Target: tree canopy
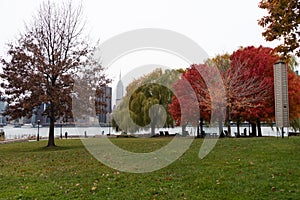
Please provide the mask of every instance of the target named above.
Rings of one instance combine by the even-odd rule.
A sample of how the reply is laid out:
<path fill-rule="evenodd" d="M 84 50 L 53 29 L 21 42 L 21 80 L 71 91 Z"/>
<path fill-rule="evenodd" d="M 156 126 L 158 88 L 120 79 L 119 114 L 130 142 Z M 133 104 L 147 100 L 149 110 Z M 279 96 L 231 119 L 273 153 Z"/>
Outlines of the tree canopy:
<path fill-rule="evenodd" d="M 95 48 L 89 44 L 83 36 L 84 24 L 81 6 L 75 6 L 70 2 L 67 4 L 61 3 L 56 3 L 49 1 L 41 4 L 41 5 L 31 24 L 27 24 L 27 28 L 26 32 L 20 35 L 16 42 L 9 44 L 8 57 L 2 58 L 3 70 L 1 77 L 4 81 L 2 85 L 5 91 L 5 100 L 10 104 L 6 113 L 12 119 L 33 114 L 34 109 L 44 103 L 48 104 L 45 114 L 50 118 L 50 122 L 48 146 L 55 146 L 54 137 L 54 121 L 60 117 L 72 117 L 71 113 L 72 107 L 72 97 L 74 82 L 78 72 L 85 67 L 98 67 L 99 71 L 103 70 L 100 64 L 94 59 L 93 55 Z M 105 82 L 105 78 L 103 75 L 99 82 Z"/>
<path fill-rule="evenodd" d="M 259 21 L 259 25 L 266 29 L 262 34 L 267 41 L 279 40 L 283 40 L 283 44 L 279 45 L 277 48 L 278 52 L 282 52 L 286 55 L 291 52 L 293 52 L 298 56 L 300 56 L 300 33 L 299 29 L 300 19 L 300 0 L 263 0 L 259 3 L 259 7 L 268 11 L 268 15 L 263 17 Z"/>
<path fill-rule="evenodd" d="M 152 72 L 140 78 L 135 80 L 127 86 L 126 91 L 126 96 L 122 99 L 121 103 L 117 107 L 113 114 L 114 124 L 124 132 L 134 132 L 138 131 L 142 129 L 151 129 L 151 135 L 155 135 L 155 128 L 173 126 L 173 120 L 171 116 L 168 111 L 168 104 L 171 103 L 173 94 L 172 87 L 172 83 L 178 79 L 180 73 L 176 70 L 167 70 L 163 71 L 159 68 Z"/>
<path fill-rule="evenodd" d="M 200 121 L 209 121 L 212 113 L 213 104 L 217 105 L 226 102 L 227 114 L 227 124 L 234 120 L 238 124 L 243 121 L 249 121 L 253 125 L 253 135 L 256 135 L 256 124 L 258 127 L 258 135 L 261 136 L 260 121 L 273 122 L 275 117 L 274 114 L 274 86 L 273 67 L 279 56 L 274 49 L 260 46 L 259 47 L 249 46 L 236 51 L 231 55 L 219 55 L 212 59 L 206 60 L 208 65 L 192 65 L 182 73 L 181 78 L 173 84 L 174 90 L 174 94 L 172 102 L 169 106 L 169 110 L 177 125 L 183 126 L 198 116 Z M 299 87 L 300 82 L 298 76 L 288 67 L 290 120 L 296 120 L 299 116 L 300 102 Z M 225 92 L 225 96 L 221 96 L 222 92 L 217 86 L 210 90 L 207 84 L 212 80 L 220 82 L 224 84 Z M 208 76 L 212 73 L 206 73 L 206 69 L 215 68 L 219 69 L 222 80 L 215 80 L 214 77 Z M 188 87 L 184 84 L 187 80 L 196 95 L 194 99 L 190 93 L 186 93 Z M 190 109 L 195 104 L 198 109 Z M 223 112 L 219 112 L 220 116 Z M 230 133 L 230 125 L 228 130 Z"/>

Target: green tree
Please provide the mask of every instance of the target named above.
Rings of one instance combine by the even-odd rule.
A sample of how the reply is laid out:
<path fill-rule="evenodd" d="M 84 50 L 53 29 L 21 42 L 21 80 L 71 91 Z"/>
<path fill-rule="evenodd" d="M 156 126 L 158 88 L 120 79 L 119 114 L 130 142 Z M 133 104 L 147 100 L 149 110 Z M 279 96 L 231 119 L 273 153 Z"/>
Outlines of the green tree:
<path fill-rule="evenodd" d="M 180 73 L 176 70 L 166 70 L 164 73 L 161 69 L 157 69 L 152 72 L 140 78 L 135 80 L 127 86 L 126 91 L 127 91 L 125 96 L 122 100 L 120 104 L 114 112 L 113 116 L 114 120 L 114 126 L 119 128 L 125 132 L 134 132 L 138 131 L 142 129 L 151 129 L 151 135 L 155 135 L 155 128 L 162 127 L 173 126 L 173 120 L 171 116 L 168 112 L 168 104 L 171 103 L 173 94 L 172 90 L 172 83 L 178 79 Z"/>
<path fill-rule="evenodd" d="M 295 52 L 296 56 L 300 56 L 300 33 L 299 29 L 300 19 L 299 15 L 300 9 L 300 0 L 263 0 L 259 3 L 259 7 L 268 11 L 268 15 L 261 18 L 258 23 L 261 26 L 266 29 L 262 34 L 267 41 L 279 40 L 283 40 L 283 44 L 282 44 L 277 47 L 277 51 L 283 53 L 286 55 L 291 52 Z"/>

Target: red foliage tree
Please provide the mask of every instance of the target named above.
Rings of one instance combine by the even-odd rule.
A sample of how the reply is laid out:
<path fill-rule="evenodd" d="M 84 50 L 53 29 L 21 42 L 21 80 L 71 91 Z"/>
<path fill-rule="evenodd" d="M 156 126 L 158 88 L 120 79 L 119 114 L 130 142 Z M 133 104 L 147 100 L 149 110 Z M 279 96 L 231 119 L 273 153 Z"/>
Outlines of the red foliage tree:
<path fill-rule="evenodd" d="M 273 67 L 279 57 L 273 48 L 261 47 L 251 47 L 242 48 L 233 53 L 230 57 L 230 66 L 220 66 L 227 63 L 226 56 L 211 60 L 207 63 L 214 66 L 210 67 L 203 65 L 193 65 L 184 72 L 181 79 L 174 85 L 175 95 L 172 102 L 169 106 L 169 110 L 178 126 L 184 122 L 187 123 L 190 119 L 187 117 L 196 118 L 195 110 L 190 106 L 198 106 L 197 112 L 199 112 L 200 120 L 210 121 L 213 105 L 219 105 L 220 109 L 226 97 L 226 104 L 228 112 L 228 121 L 232 120 L 237 122 L 238 127 L 238 135 L 240 134 L 239 127 L 239 123 L 243 121 L 249 121 L 252 125 L 252 135 L 255 136 L 258 129 L 258 136 L 262 136 L 261 127 L 261 121 L 270 122 L 274 122 L 274 86 Z M 300 83 L 299 78 L 289 69 L 289 86 L 290 118 L 292 120 L 298 118 L 300 111 Z M 222 78 L 221 82 L 225 85 L 226 96 L 222 96 L 222 92 L 219 87 L 206 85 L 209 82 L 218 82 L 211 74 L 206 71 L 208 69 L 219 69 Z M 187 90 L 186 81 L 192 88 L 196 98 L 191 98 L 190 90 Z M 182 117 L 186 112 L 189 116 Z M 220 118 L 223 112 L 219 112 Z M 230 133 L 230 125 L 228 130 Z"/>
<path fill-rule="evenodd" d="M 294 72 L 289 69 L 288 70 L 288 86 L 289 104 L 289 117 L 290 121 L 296 120 L 296 119 L 300 118 L 300 76 L 297 76 Z"/>
<path fill-rule="evenodd" d="M 200 120 L 200 124 L 201 134 L 203 133 L 203 121 L 211 121 L 212 117 L 214 122 L 217 120 L 221 122 L 223 117 L 224 111 L 223 107 L 225 107 L 224 103 L 225 101 L 225 94 L 224 90 L 221 76 L 216 76 L 216 73 L 218 73 L 217 69 L 210 67 L 206 65 L 197 65 L 195 64 L 190 66 L 182 75 L 181 79 L 174 84 L 174 92 L 175 96 L 173 98 L 172 104 L 169 105 L 169 111 L 172 115 L 177 125 L 182 125 L 183 129 L 188 122 L 198 124 Z M 197 134 L 198 138 L 200 136 L 200 132 L 198 128 Z M 220 132 L 222 132 L 222 126 L 220 126 Z M 213 116 L 210 115 L 213 113 Z"/>
<path fill-rule="evenodd" d="M 257 70 L 255 65 L 251 62 L 258 62 L 259 57 L 254 59 L 252 54 L 260 54 L 257 52 L 263 53 L 263 48 L 261 47 L 257 49 L 253 47 L 249 47 L 245 49 L 241 49 L 235 53 L 231 56 L 228 54 L 218 55 L 214 58 L 207 60 L 206 63 L 219 69 L 220 73 L 222 77 L 226 92 L 227 123 L 228 129 L 228 133 L 231 134 L 231 130 L 230 121 L 237 121 L 237 134 L 240 135 L 239 126 L 240 122 L 245 119 L 244 115 L 246 115 L 249 110 L 263 105 L 257 104 L 270 97 L 271 91 L 269 85 L 266 79 L 261 77 L 257 75 L 257 72 L 253 72 L 253 68 Z M 262 55 L 259 56 L 263 57 Z"/>
<path fill-rule="evenodd" d="M 273 67 L 275 63 L 279 58 L 274 49 L 261 46 L 257 48 L 252 46 L 240 49 L 232 54 L 230 58 L 231 60 L 231 69 L 235 70 L 239 67 L 241 62 L 244 65 L 239 81 L 243 86 L 238 94 L 240 94 L 245 91 L 247 92 L 243 96 L 245 102 L 238 106 L 235 113 L 233 113 L 234 117 L 238 120 L 245 120 L 249 121 L 252 125 L 252 134 L 256 136 L 256 124 L 258 127 L 258 135 L 261 136 L 262 135 L 260 125 L 261 120 L 268 121 L 273 121 L 274 117 L 274 100 Z M 245 85 L 242 84 L 246 80 L 250 80 L 253 79 L 253 84 Z M 237 99 L 238 101 L 235 100 L 236 103 L 240 102 L 240 99 Z M 258 81 L 260 83 L 257 85 Z"/>
<path fill-rule="evenodd" d="M 188 123 L 196 124 L 199 119 L 202 121 L 207 118 L 207 109 L 204 105 L 203 101 L 207 101 L 207 98 L 203 98 L 201 95 L 205 94 L 207 89 L 206 85 L 205 85 L 204 81 L 197 70 L 197 65 L 193 65 L 189 68 L 185 70 L 182 74 L 181 78 L 173 85 L 174 91 L 174 95 L 172 98 L 172 102 L 169 106 L 169 110 L 174 120 L 176 125 L 181 125 L 183 134 Z M 201 88 L 197 86 L 202 86 Z"/>

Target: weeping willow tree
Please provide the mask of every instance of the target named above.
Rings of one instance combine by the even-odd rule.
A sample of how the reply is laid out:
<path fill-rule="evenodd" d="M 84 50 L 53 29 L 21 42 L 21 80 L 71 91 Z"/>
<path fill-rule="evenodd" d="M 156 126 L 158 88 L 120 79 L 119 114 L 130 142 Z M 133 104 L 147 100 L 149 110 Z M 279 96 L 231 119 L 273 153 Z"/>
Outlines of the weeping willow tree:
<path fill-rule="evenodd" d="M 113 113 L 113 127 L 118 131 L 120 130 L 126 133 L 130 132 L 134 132 L 151 129 L 151 135 L 155 135 L 155 128 L 166 127 L 173 126 L 173 120 L 168 110 L 168 105 L 171 103 L 173 94 L 172 89 L 172 85 L 179 77 L 180 73 L 176 70 L 168 70 L 164 71 L 158 68 L 152 72 L 130 83 L 126 89 L 126 94 L 116 109 Z"/>

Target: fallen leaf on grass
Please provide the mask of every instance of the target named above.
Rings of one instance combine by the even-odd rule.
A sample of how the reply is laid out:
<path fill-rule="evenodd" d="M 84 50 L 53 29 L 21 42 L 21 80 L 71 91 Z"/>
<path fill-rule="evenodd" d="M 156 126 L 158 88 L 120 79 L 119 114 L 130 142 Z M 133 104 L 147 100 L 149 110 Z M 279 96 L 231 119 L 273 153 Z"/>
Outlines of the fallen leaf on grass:
<path fill-rule="evenodd" d="M 94 191 L 98 188 L 94 186 L 89 190 Z"/>
<path fill-rule="evenodd" d="M 276 191 L 276 187 L 272 187 L 271 190 L 271 191 L 275 192 Z"/>
<path fill-rule="evenodd" d="M 272 173 L 272 179 L 276 178 L 275 177 L 274 173 L 273 175 Z"/>

